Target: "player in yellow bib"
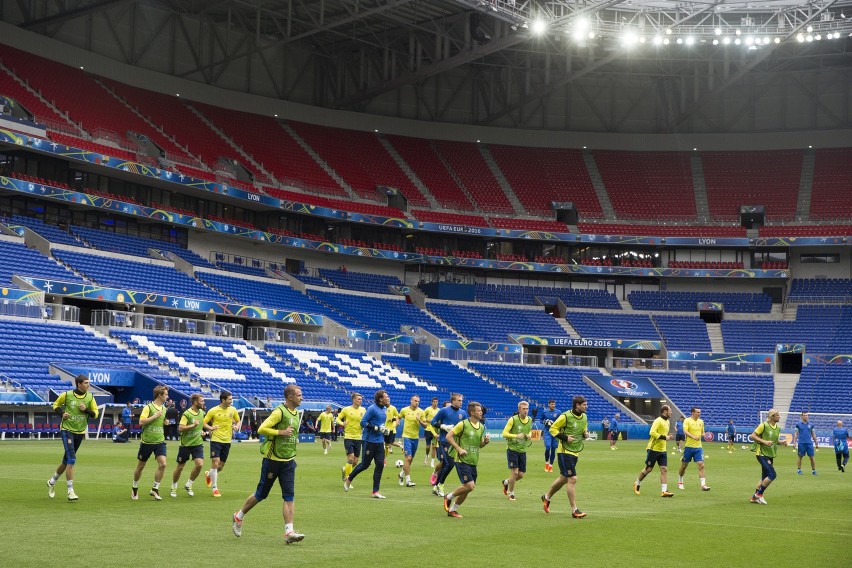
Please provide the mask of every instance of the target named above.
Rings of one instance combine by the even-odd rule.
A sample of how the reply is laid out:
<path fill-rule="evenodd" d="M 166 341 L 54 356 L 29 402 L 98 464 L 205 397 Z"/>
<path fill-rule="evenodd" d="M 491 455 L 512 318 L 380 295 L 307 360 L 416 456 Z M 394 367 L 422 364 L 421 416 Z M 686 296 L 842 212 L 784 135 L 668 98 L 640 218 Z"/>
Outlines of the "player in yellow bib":
<path fill-rule="evenodd" d="M 386 410 L 387 416 L 385 426 L 385 428 L 388 433 L 384 435 L 384 446 L 385 464 L 386 466 L 387 455 L 393 453 L 393 445 L 399 445 L 395 443 L 396 431 L 400 421 L 400 415 L 398 410 L 394 405 L 390 405 Z"/>
<path fill-rule="evenodd" d="M 759 424 L 749 437 L 753 442 L 753 449 L 757 454 L 757 459 L 762 468 L 761 481 L 751 498 L 751 503 L 766 505 L 767 503 L 764 497 L 764 492 L 777 476 L 774 466 L 774 460 L 777 455 L 777 449 L 779 445 L 788 446 L 788 441 L 780 439 L 781 430 L 778 424 L 780 420 L 780 412 L 773 408 L 768 411 L 767 421 Z"/>
<path fill-rule="evenodd" d="M 77 501 L 78 497 L 74 490 L 73 483 L 73 474 L 76 461 L 76 453 L 85 437 L 89 418 L 94 419 L 98 418 L 98 410 L 93 395 L 89 392 L 90 382 L 87 376 L 80 374 L 75 379 L 75 389 L 61 393 L 52 406 L 54 411 L 62 417 L 60 432 L 64 450 L 63 458 L 52 477 L 47 481 L 49 498 L 55 498 L 55 484 L 59 477 L 65 472 L 67 484 L 67 496 L 69 501 Z"/>
<path fill-rule="evenodd" d="M 400 412 L 400 417 L 404 420 L 403 432 L 402 432 L 404 455 L 403 468 L 398 475 L 399 485 L 409 487 L 416 487 L 415 483 L 411 481 L 410 471 L 412 462 L 417 451 L 419 442 L 420 430 L 421 426 L 428 427 L 428 423 L 423 417 L 423 410 L 419 408 L 419 404 L 420 400 L 419 396 L 415 395 L 410 398 L 410 406 L 403 408 Z"/>
<path fill-rule="evenodd" d="M 166 462 L 166 446 L 164 433 L 165 407 L 168 399 L 169 389 L 164 385 L 158 385 L 153 390 L 154 400 L 143 408 L 140 418 L 139 423 L 142 428 L 141 439 L 137 460 L 137 465 L 134 472 L 131 496 L 132 500 L 138 500 L 138 484 L 148 459 L 153 454 L 157 462 L 157 468 L 154 475 L 154 483 L 149 493 L 156 501 L 160 501 L 159 486 L 165 470 Z"/>
<path fill-rule="evenodd" d="M 239 427 L 240 419 L 239 415 L 233 405 L 233 397 L 231 393 L 223 390 L 220 394 L 220 404 L 209 410 L 204 418 L 204 423 L 212 425 L 210 429 L 211 435 L 210 443 L 211 469 L 204 473 L 207 486 L 211 488 L 213 497 L 221 497 L 218 487 L 218 476 L 224 468 L 228 458 L 234 429 Z"/>
<path fill-rule="evenodd" d="M 507 479 L 502 480 L 503 493 L 512 501 L 516 499 L 514 491 L 516 482 L 521 480 L 526 474 L 526 450 L 531 443 L 532 419 L 529 415 L 529 403 L 525 401 L 520 401 L 517 407 L 517 413 L 509 418 L 501 434 L 508 444 L 507 451 L 507 462 L 510 475 Z"/>
<path fill-rule="evenodd" d="M 331 447 L 332 427 L 333 429 L 334 419 L 333 410 L 330 405 L 326 407 L 324 412 L 320 413 L 315 422 L 315 428 L 321 441 L 323 449 L 323 454 L 327 454 Z"/>
<path fill-rule="evenodd" d="M 691 416 L 683 421 L 683 430 L 685 437 L 685 449 L 681 461 L 678 474 L 678 490 L 684 490 L 684 474 L 690 461 L 695 461 L 697 465 L 698 469 L 701 491 L 708 491 L 711 489 L 706 484 L 703 450 L 702 442 L 705 431 L 704 422 L 701 418 L 701 409 L 697 407 L 691 407 Z"/>
<path fill-rule="evenodd" d="M 261 501 L 266 499 L 277 479 L 282 492 L 283 506 L 283 515 L 285 526 L 285 543 L 289 544 L 303 540 L 305 535 L 294 529 L 295 473 L 298 435 L 301 418 L 297 410 L 302 400 L 302 392 L 298 386 L 291 384 L 284 388 L 284 403 L 272 411 L 268 418 L 259 427 L 258 432 L 267 438 L 260 448 L 263 456 L 259 483 L 254 493 L 248 496 L 240 510 L 234 513 L 232 526 L 235 536 L 241 537 L 244 516 Z"/>
<path fill-rule="evenodd" d="M 653 423 L 650 430 L 645 466 L 634 483 L 634 494 L 640 495 L 640 483 L 653 469 L 656 464 L 660 465 L 661 497 L 672 497 L 673 493 L 667 491 L 667 452 L 666 443 L 673 438 L 673 434 L 669 434 L 671 410 L 667 404 L 660 407 L 660 415 Z"/>
<path fill-rule="evenodd" d="M 430 423 L 424 427 L 424 433 L 426 448 L 423 464 L 427 466 L 427 461 L 431 459 L 431 463 L 429 463 L 429 467 L 435 468 L 435 462 L 437 446 L 438 433 L 431 425 L 432 420 L 439 410 L 438 405 L 439 401 L 438 397 L 433 397 L 431 401 L 431 406 L 427 407 L 423 410 L 423 420 Z"/>
<path fill-rule="evenodd" d="M 180 445 L 177 458 L 177 464 L 172 476 L 172 482 L 170 496 L 177 497 L 178 482 L 187 461 L 192 460 L 194 464 L 184 488 L 190 498 L 194 496 L 193 483 L 200 473 L 204 463 L 203 440 L 202 435 L 204 431 L 209 431 L 212 427 L 204 423 L 205 400 L 202 394 L 196 393 L 190 397 L 191 403 L 190 408 L 184 411 L 180 419 L 178 426 Z"/>
<path fill-rule="evenodd" d="M 360 422 L 366 411 L 361 405 L 363 398 L 361 394 L 355 393 L 351 394 L 352 405 L 343 408 L 338 414 L 336 424 L 344 426 L 344 445 L 347 457 L 347 462 L 345 466 L 342 466 L 342 479 L 345 480 L 359 462 L 361 452 L 362 440 L 362 428 Z"/>

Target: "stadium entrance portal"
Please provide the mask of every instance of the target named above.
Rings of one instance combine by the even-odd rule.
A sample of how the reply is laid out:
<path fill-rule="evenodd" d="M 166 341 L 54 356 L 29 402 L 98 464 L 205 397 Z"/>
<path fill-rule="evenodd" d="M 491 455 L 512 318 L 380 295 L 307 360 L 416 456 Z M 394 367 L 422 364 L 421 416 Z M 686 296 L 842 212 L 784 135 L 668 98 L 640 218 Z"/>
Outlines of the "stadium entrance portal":
<path fill-rule="evenodd" d="M 780 373 L 800 374 L 803 366 L 803 353 L 778 353 L 779 369 Z"/>

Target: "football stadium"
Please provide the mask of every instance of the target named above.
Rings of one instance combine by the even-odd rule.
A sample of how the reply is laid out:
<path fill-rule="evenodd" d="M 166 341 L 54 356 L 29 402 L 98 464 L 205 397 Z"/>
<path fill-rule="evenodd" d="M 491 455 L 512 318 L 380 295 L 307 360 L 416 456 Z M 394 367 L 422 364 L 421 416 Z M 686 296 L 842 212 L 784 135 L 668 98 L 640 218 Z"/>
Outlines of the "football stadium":
<path fill-rule="evenodd" d="M 0 550 L 5 566 L 117 566 L 173 562 L 305 566 L 409 564 L 484 567 L 561 563 L 637 568 L 684 562 L 697 566 L 849 566 L 852 506 L 848 465 L 852 374 L 852 0 L 71 0 L 0 1 L 0 502 L 5 513 Z"/>

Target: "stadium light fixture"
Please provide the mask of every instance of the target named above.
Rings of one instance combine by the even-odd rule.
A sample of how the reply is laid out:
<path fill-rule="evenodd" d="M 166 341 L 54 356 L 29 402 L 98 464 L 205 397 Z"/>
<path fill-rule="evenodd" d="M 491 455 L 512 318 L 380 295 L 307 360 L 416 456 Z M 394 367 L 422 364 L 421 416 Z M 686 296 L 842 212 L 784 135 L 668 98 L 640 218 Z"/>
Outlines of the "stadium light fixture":
<path fill-rule="evenodd" d="M 685 42 L 687 46 L 691 46 L 694 45 L 695 41 L 695 38 L 691 36 L 688 36 L 685 40 Z"/>
<path fill-rule="evenodd" d="M 540 19 L 536 19 L 533 23 L 532 30 L 536 35 L 542 35 L 547 29 L 547 24 L 544 20 Z"/>
<path fill-rule="evenodd" d="M 807 25 L 806 31 L 809 33 L 813 32 L 813 26 L 809 25 L 808 27 Z"/>
<path fill-rule="evenodd" d="M 775 37 L 774 39 L 774 43 L 776 44 L 780 44 L 781 40 L 779 37 Z"/>
<path fill-rule="evenodd" d="M 722 41 L 723 44 L 725 45 L 729 45 L 731 41 L 732 40 L 728 37 L 724 37 Z"/>
<path fill-rule="evenodd" d="M 815 40 L 820 41 L 822 38 L 821 34 L 816 34 L 814 37 Z"/>
<path fill-rule="evenodd" d="M 719 36 L 720 34 L 721 36 L 722 32 L 721 28 L 717 27 L 714 31 L 715 35 Z"/>
<path fill-rule="evenodd" d="M 712 42 L 713 45 L 717 45 L 719 44 L 719 40 L 717 39 L 713 39 Z"/>
<path fill-rule="evenodd" d="M 658 35 L 653 38 L 653 44 L 658 46 L 662 44 L 663 40 L 664 39 L 660 36 Z"/>
<path fill-rule="evenodd" d="M 734 42 L 736 45 L 740 45 L 741 43 L 741 42 L 740 38 L 736 38 L 734 41 Z"/>
<path fill-rule="evenodd" d="M 805 37 L 803 34 L 799 33 L 796 38 L 799 43 L 801 43 L 805 41 Z"/>
<path fill-rule="evenodd" d="M 680 38 L 680 37 L 676 39 L 676 43 L 680 45 L 681 44 L 683 43 L 683 38 Z"/>
<path fill-rule="evenodd" d="M 663 44 L 665 45 L 669 45 L 670 41 L 668 38 L 666 38 L 663 40 Z"/>

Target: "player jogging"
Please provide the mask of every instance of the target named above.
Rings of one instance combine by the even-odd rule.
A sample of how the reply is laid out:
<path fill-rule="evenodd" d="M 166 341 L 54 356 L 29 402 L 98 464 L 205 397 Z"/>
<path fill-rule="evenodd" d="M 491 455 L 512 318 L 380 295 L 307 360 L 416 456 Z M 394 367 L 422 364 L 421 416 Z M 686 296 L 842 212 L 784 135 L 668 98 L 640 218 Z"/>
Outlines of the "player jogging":
<path fill-rule="evenodd" d="M 76 454 L 85 437 L 88 426 L 88 419 L 96 419 L 99 414 L 97 406 L 93 396 L 89 391 L 90 381 L 88 377 L 82 374 L 75 377 L 75 389 L 64 392 L 60 395 L 53 404 L 53 410 L 61 416 L 60 433 L 64 451 L 62 460 L 52 477 L 47 481 L 49 498 L 55 498 L 55 483 L 64 472 L 66 477 L 67 497 L 69 501 L 79 500 L 73 485 L 73 474 L 76 461 Z"/>
<path fill-rule="evenodd" d="M 703 450 L 702 442 L 704 434 L 704 421 L 700 418 L 701 414 L 701 409 L 697 407 L 691 407 L 691 416 L 683 421 L 683 431 L 686 438 L 685 447 L 678 473 L 678 490 L 684 490 L 684 474 L 690 462 L 694 460 L 697 465 L 701 491 L 708 491 L 711 489 L 706 484 Z"/>
<path fill-rule="evenodd" d="M 384 452 L 385 466 L 387 463 L 387 455 L 393 453 L 393 445 L 395 445 L 396 431 L 400 421 L 398 409 L 393 405 L 391 405 L 386 408 L 387 413 L 387 417 L 385 425 L 385 431 L 387 432 L 384 437 Z"/>
<path fill-rule="evenodd" d="M 552 484 L 547 493 L 541 496 L 545 513 L 550 513 L 550 504 L 553 496 L 565 485 L 573 518 L 583 518 L 587 515 L 578 509 L 576 502 L 576 494 L 575 489 L 577 477 L 576 467 L 579 457 L 579 453 L 584 449 L 584 440 L 589 437 L 588 422 L 586 412 L 588 404 L 584 396 L 574 396 L 572 400 L 572 409 L 561 414 L 550 428 L 550 433 L 559 441 L 558 456 L 559 476 Z"/>
<path fill-rule="evenodd" d="M 640 485 L 642 481 L 653 469 L 657 463 L 660 468 L 661 496 L 669 498 L 674 494 L 667 491 L 667 451 L 666 447 L 667 441 L 672 439 L 673 435 L 669 433 L 671 409 L 667 404 L 660 407 L 660 416 L 655 419 L 650 430 L 649 441 L 646 448 L 647 452 L 645 466 L 634 483 L 634 493 L 640 496 Z"/>
<path fill-rule="evenodd" d="M 833 441 L 838 471 L 845 472 L 845 467 L 848 463 L 849 459 L 849 447 L 848 443 L 849 433 L 848 429 L 843 427 L 843 421 L 837 420 L 836 427 L 833 431 Z"/>
<path fill-rule="evenodd" d="M 218 487 L 218 477 L 224 468 L 228 458 L 234 429 L 239 427 L 240 419 L 239 415 L 232 405 L 233 397 L 229 391 L 222 391 L 219 396 L 220 404 L 209 410 L 204 418 L 204 423 L 212 425 L 210 444 L 211 469 L 205 473 L 205 479 L 207 486 L 211 488 L 213 497 L 221 497 Z"/>
<path fill-rule="evenodd" d="M 559 441 L 551 435 L 549 430 L 561 413 L 556 410 L 556 401 L 551 399 L 548 403 L 547 409 L 541 413 L 542 431 L 542 439 L 544 443 L 545 457 L 544 472 L 553 472 L 553 465 L 556 455 Z"/>
<path fill-rule="evenodd" d="M 344 447 L 347 457 L 347 461 L 346 465 L 341 467 L 342 479 L 345 480 L 359 462 L 362 446 L 362 430 L 360 422 L 367 409 L 361 406 L 363 398 L 361 394 L 352 392 L 351 397 L 352 404 L 340 410 L 335 424 L 344 426 Z"/>
<path fill-rule="evenodd" d="M 777 454 L 777 446 L 782 445 L 787 446 L 787 440 L 779 441 L 780 435 L 780 428 L 778 424 L 780 417 L 780 412 L 776 409 L 769 409 L 767 421 L 759 424 L 749 437 L 753 442 L 752 450 L 757 453 L 757 459 L 762 468 L 761 481 L 751 498 L 751 503 L 766 505 L 767 503 L 763 496 L 764 492 L 777 476 L 774 466 L 774 460 Z"/>
<path fill-rule="evenodd" d="M 411 464 L 418 449 L 420 429 L 421 425 L 425 427 L 428 426 L 428 422 L 423 419 L 423 410 L 419 408 L 420 397 L 415 395 L 410 398 L 410 406 L 403 408 L 400 412 L 400 416 L 404 422 L 402 435 L 404 456 L 403 465 L 403 469 L 398 473 L 399 484 L 408 487 L 416 487 L 415 483 L 411 481 Z"/>
<path fill-rule="evenodd" d="M 305 535 L 295 530 L 293 523 L 294 519 L 295 479 L 297 444 L 300 421 L 300 416 L 297 409 L 303 399 L 301 389 L 295 385 L 291 384 L 284 388 L 284 403 L 278 406 L 260 426 L 257 432 L 267 438 L 259 447 L 263 457 L 260 476 L 256 491 L 247 498 L 240 510 L 233 515 L 232 529 L 236 537 L 242 536 L 242 527 L 245 515 L 261 501 L 267 498 L 277 479 L 282 492 L 285 532 L 284 537 L 287 545 L 304 539 Z"/>
<path fill-rule="evenodd" d="M 334 420 L 334 418 L 331 405 L 326 407 L 324 412 L 320 413 L 315 422 L 315 428 L 321 441 L 324 455 L 328 454 L 331 444 L 332 429 Z"/>
<path fill-rule="evenodd" d="M 431 421 L 439 410 L 438 406 L 439 398 L 433 397 L 431 401 L 431 406 L 427 407 L 423 410 L 423 421 L 427 423 L 424 426 L 424 434 L 426 449 L 423 464 L 427 466 L 427 460 L 431 460 L 429 466 L 435 468 L 435 460 L 438 434 L 435 429 L 431 426 Z"/>
<path fill-rule="evenodd" d="M 374 396 L 374 403 L 366 411 L 361 419 L 360 424 L 363 432 L 364 450 L 364 460 L 359 464 L 352 471 L 344 480 L 344 491 L 348 492 L 351 488 L 351 482 L 358 475 L 370 467 L 372 461 L 376 463 L 373 478 L 372 497 L 378 499 L 386 499 L 380 492 L 381 479 L 384 466 L 384 437 L 388 431 L 385 426 L 387 419 L 387 408 L 390 404 L 390 399 L 387 390 L 377 390 Z"/>
<path fill-rule="evenodd" d="M 159 486 L 165 470 L 166 462 L 166 446 L 164 432 L 165 406 L 169 391 L 166 385 L 158 385 L 153 390 L 154 400 L 143 408 L 139 422 L 142 427 L 141 440 L 137 458 L 137 465 L 134 472 L 131 496 L 132 500 L 138 500 L 138 482 L 149 458 L 153 453 L 157 462 L 157 468 L 154 475 L 154 482 L 149 493 L 156 501 L 160 501 Z"/>
<path fill-rule="evenodd" d="M 675 441 L 676 443 L 672 453 L 678 452 L 683 453 L 684 448 L 684 444 L 686 440 L 686 436 L 684 432 L 684 417 L 680 416 L 677 420 L 675 424 Z"/>
<path fill-rule="evenodd" d="M 204 464 L 204 449 L 202 436 L 203 430 L 210 430 L 211 426 L 204 423 L 205 400 L 201 393 L 192 394 L 190 408 L 184 411 L 180 419 L 178 426 L 180 445 L 177 458 L 177 464 L 172 476 L 172 482 L 170 496 L 177 497 L 177 491 L 178 483 L 185 465 L 188 460 L 192 459 L 195 464 L 184 487 L 189 497 L 194 496 L 193 483 L 198 476 Z"/>
<path fill-rule="evenodd" d="M 815 464 L 814 453 L 817 440 L 814 427 L 809 421 L 809 416 L 808 412 L 801 412 L 801 419 L 795 426 L 793 438 L 793 445 L 797 447 L 797 474 L 802 475 L 801 465 L 802 459 L 806 454 L 809 457 L 812 469 L 812 475 L 817 475 Z"/>
<path fill-rule="evenodd" d="M 447 433 L 457 424 L 467 418 L 467 413 L 460 408 L 464 397 L 458 393 L 451 393 L 450 405 L 440 409 L 431 422 L 431 425 L 440 431 L 438 449 L 440 461 L 439 467 L 433 472 L 430 481 L 433 487 L 433 494 L 444 497 L 443 485 L 447 477 L 453 469 L 455 464 L 453 456 L 449 453 L 450 445 L 446 439 Z"/>
<path fill-rule="evenodd" d="M 516 414 L 509 418 L 502 432 L 503 438 L 507 440 L 508 446 L 506 451 L 508 468 L 510 474 L 507 479 L 502 480 L 503 493 L 512 501 L 516 500 L 514 490 L 516 482 L 522 479 L 526 474 L 527 449 L 531 443 L 532 419 L 529 415 L 529 402 L 521 401 L 518 405 Z"/>
<path fill-rule="evenodd" d="M 477 468 L 480 449 L 489 443 L 489 437 L 482 422 L 483 406 L 477 402 L 473 401 L 468 404 L 468 418 L 459 422 L 447 432 L 446 439 L 453 455 L 455 467 L 462 485 L 444 496 L 443 501 L 444 509 L 449 517 L 461 518 L 457 508 L 465 502 L 468 495 L 474 490 L 477 479 Z"/>

